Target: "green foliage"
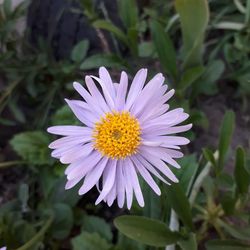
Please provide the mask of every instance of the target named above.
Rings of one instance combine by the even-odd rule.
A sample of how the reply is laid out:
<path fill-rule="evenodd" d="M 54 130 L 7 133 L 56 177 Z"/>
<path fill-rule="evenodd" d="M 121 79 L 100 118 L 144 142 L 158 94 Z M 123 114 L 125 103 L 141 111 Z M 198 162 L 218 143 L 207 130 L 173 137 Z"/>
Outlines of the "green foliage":
<path fill-rule="evenodd" d="M 167 188 L 167 194 L 168 200 L 171 206 L 175 211 L 178 215 L 181 220 L 185 226 L 191 230 L 193 230 L 194 229 L 192 221 L 192 217 L 190 205 L 188 200 L 183 190 L 180 186 L 179 184 L 172 184 L 171 186 Z"/>
<path fill-rule="evenodd" d="M 236 153 L 235 168 L 234 172 L 236 187 L 237 192 L 239 192 L 239 194 L 247 194 L 250 182 L 250 176 L 248 172 L 246 170 L 246 162 L 244 149 L 242 147 L 238 147 Z"/>
<path fill-rule="evenodd" d="M 219 150 L 218 169 L 218 173 L 222 170 L 225 161 L 226 155 L 230 145 L 232 135 L 234 130 L 235 122 L 235 115 L 233 111 L 227 111 L 223 119 L 220 132 L 219 144 L 218 146 Z"/>
<path fill-rule="evenodd" d="M 175 2 L 176 10 L 180 16 L 183 39 L 184 55 L 183 68 L 187 68 L 200 65 L 202 63 L 202 59 L 203 41 L 205 33 L 208 23 L 209 15 L 208 4 L 206 0 L 193 0 L 189 1 L 183 0 L 176 0 Z"/>
<path fill-rule="evenodd" d="M 176 58 L 175 49 L 171 40 L 167 33 L 164 32 L 164 28 L 161 25 L 161 24 L 156 21 L 152 21 L 151 25 L 151 29 L 153 41 L 159 58 L 162 65 L 165 71 L 174 79 L 176 79 L 177 75 Z"/>
<path fill-rule="evenodd" d="M 178 233 L 170 231 L 165 224 L 159 221 L 151 219 L 145 217 L 131 216 L 121 216 L 116 218 L 114 222 L 115 225 L 122 233 L 131 238 L 146 244 L 154 246 L 164 246 L 175 243 L 182 237 Z"/>
<path fill-rule="evenodd" d="M 0 5 L 0 123 L 1 147 L 0 158 L 7 161 L 0 163 L 0 168 L 15 167 L 16 163 L 24 174 L 18 179 L 14 193 L 11 189 L 0 200 L 0 247 L 5 245 L 9 249 L 37 249 L 135 250 L 151 250 L 171 244 L 177 249 L 194 250 L 204 247 L 209 250 L 225 249 L 230 250 L 250 249 L 249 211 L 250 158 L 248 146 L 240 146 L 234 151 L 231 141 L 236 122 L 234 112 L 227 110 L 222 122 L 217 149 L 205 142 L 196 142 L 203 133 L 211 132 L 203 105 L 203 100 L 213 102 L 214 95 L 225 97 L 231 108 L 236 109 L 241 124 L 249 121 L 248 109 L 250 69 L 250 47 L 249 43 L 250 1 L 236 1 L 176 0 L 175 2 L 153 1 L 144 6 L 134 0 L 118 0 L 118 12 L 113 14 L 119 15 L 120 22 L 113 22 L 103 3 L 96 7 L 92 0 L 79 0 L 82 10 L 72 9 L 72 13 L 79 14 L 83 12 L 89 23 L 100 36 L 105 31 L 101 41 L 105 51 L 94 52 L 88 40 L 82 40 L 74 46 L 68 59 L 57 60 L 53 57 L 50 44 L 40 39 L 36 49 L 28 44 L 25 35 L 17 31 L 16 22 L 26 12 L 26 2 L 13 9 L 12 0 L 5 0 Z M 69 190 L 65 190 L 66 179 L 64 175 L 65 167 L 58 161 L 52 161 L 48 145 L 53 138 L 46 131 L 47 125 L 78 125 L 79 123 L 67 105 L 63 105 L 63 97 L 73 95 L 72 82 L 76 80 L 82 81 L 82 76 L 96 71 L 99 66 L 111 67 L 113 81 L 118 82 L 117 72 L 125 69 L 131 77 L 138 68 L 149 67 L 149 76 L 161 69 L 165 72 L 166 83 L 177 90 L 171 106 L 183 107 L 190 115 L 189 122 L 194 124 L 195 130 L 186 134 L 194 144 L 185 149 L 187 156 L 177 160 L 182 169 L 172 169 L 180 183 L 167 186 L 156 179 L 163 195 L 157 197 L 146 183 L 140 182 L 146 206 L 142 209 L 134 202 L 130 212 L 134 215 L 117 216 L 128 213 L 115 207 L 109 208 L 102 204 L 94 207 L 92 197 L 96 196 L 96 191 L 91 191 L 83 198 L 77 194 L 82 182 Z M 10 153 L 5 154 L 7 141 L 11 136 L 10 145 L 21 159 L 19 160 Z M 8 179 L 2 185 L 8 190 L 8 182 L 12 183 L 13 179 Z M 234 172 L 227 171 L 229 166 L 234 165 Z M 114 221 L 118 233 L 110 222 L 116 217 Z M 13 200 L 5 202 L 6 197 Z M 27 168 L 35 171 L 23 171 Z M 112 45 L 108 46 L 111 38 Z"/>
<path fill-rule="evenodd" d="M 72 241 L 73 250 L 98 250 L 96 249 L 104 250 L 108 250 L 111 248 L 111 244 L 110 244 L 104 239 L 99 236 L 100 235 L 96 233 L 92 233 L 82 232 L 81 234 L 72 239 L 71 243 Z"/>
<path fill-rule="evenodd" d="M 89 43 L 88 40 L 84 40 L 82 41 L 81 41 L 77 44 L 75 46 L 72 51 L 71 55 L 71 59 L 75 62 L 77 63 L 82 62 L 84 58 L 85 58 L 89 47 Z"/>
<path fill-rule="evenodd" d="M 30 164 L 33 165 L 39 165 L 49 164 L 53 163 L 49 156 L 49 152 L 48 145 L 50 141 L 49 137 L 45 132 L 37 131 L 34 131 L 30 132 L 24 132 L 16 135 L 11 139 L 10 143 L 13 148 L 17 154 Z"/>

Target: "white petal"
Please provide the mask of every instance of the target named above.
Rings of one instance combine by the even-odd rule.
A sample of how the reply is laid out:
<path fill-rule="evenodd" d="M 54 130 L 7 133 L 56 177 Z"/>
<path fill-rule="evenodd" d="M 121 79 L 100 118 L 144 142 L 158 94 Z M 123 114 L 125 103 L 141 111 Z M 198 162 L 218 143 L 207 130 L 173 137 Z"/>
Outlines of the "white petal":
<path fill-rule="evenodd" d="M 115 105 L 118 111 L 120 111 L 124 109 L 125 104 L 125 100 L 127 92 L 128 82 L 128 77 L 126 73 L 124 72 L 121 73 L 120 84 L 118 86 L 116 99 L 115 101 Z"/>

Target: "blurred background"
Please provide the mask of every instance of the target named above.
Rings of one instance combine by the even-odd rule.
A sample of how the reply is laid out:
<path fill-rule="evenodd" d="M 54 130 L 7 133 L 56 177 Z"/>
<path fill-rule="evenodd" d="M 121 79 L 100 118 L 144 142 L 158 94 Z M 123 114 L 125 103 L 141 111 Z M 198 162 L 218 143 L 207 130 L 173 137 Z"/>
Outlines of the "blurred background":
<path fill-rule="evenodd" d="M 110 71 L 114 82 L 118 82 L 122 69 L 129 73 L 130 79 L 142 67 L 149 68 L 149 78 L 161 71 L 166 77 L 166 84 L 176 90 L 176 95 L 170 103 L 172 108 L 182 106 L 190 115 L 189 121 L 194 124 L 194 128 L 185 135 L 193 142 L 184 149 L 186 155 L 180 162 L 183 170 L 178 173 L 184 192 L 207 163 L 214 169 L 219 166 L 220 171 L 212 170 L 206 187 L 201 187 L 198 202 L 200 206 L 207 207 L 207 197 L 213 201 L 206 213 L 224 220 L 230 224 L 230 228 L 217 225 L 211 217 L 200 217 L 199 211 L 192 207 L 192 219 L 197 233 L 196 238 L 199 249 L 215 250 L 219 248 L 206 242 L 215 239 L 234 239 L 231 250 L 250 249 L 248 244 L 250 235 L 249 218 L 250 143 L 250 0 L 244 0 L 92 0 L 0 0 L 0 245 L 12 249 L 136 250 L 165 248 L 144 245 L 126 237 L 114 228 L 113 219 L 129 211 L 118 209 L 116 204 L 110 208 L 105 204 L 93 206 L 98 190 L 92 190 L 83 197 L 78 196 L 76 188 L 64 192 L 65 179 L 64 174 L 65 166 L 51 158 L 48 146 L 53 137 L 45 132 L 48 126 L 60 124 L 75 124 L 76 120 L 64 102 L 64 97 L 74 97 L 72 82 L 78 81 L 84 84 L 83 79 L 86 74 L 96 75 L 100 66 L 106 66 Z M 142 184 L 146 203 L 143 209 L 134 204 L 131 213 L 161 220 L 168 225 L 172 206 L 162 184 L 163 193 L 161 197 L 156 197 L 147 186 Z M 176 249 L 196 249 L 177 245 Z M 245 232 L 238 233 L 242 228 L 249 229 Z M 219 150 L 219 161 L 215 156 Z"/>

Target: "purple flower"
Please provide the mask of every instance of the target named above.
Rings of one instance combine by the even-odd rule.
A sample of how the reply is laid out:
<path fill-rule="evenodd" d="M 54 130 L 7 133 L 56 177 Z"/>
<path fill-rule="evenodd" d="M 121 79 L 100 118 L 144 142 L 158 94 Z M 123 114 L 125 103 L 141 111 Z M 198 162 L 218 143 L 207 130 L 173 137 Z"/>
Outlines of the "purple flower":
<path fill-rule="evenodd" d="M 85 194 L 96 185 L 100 193 L 95 204 L 105 201 L 110 207 L 116 198 L 119 207 L 123 207 L 125 200 L 130 210 L 134 194 L 140 206 L 144 206 L 144 201 L 138 178 L 139 173 L 158 196 L 162 193 L 152 176 L 156 177 L 167 184 L 178 181 L 168 165 L 180 169 L 179 165 L 174 159 L 184 156 L 179 150 L 181 145 L 189 144 L 189 140 L 183 137 L 171 135 L 189 130 L 192 124 L 176 126 L 187 119 L 188 115 L 180 108 L 169 111 L 169 105 L 165 103 L 174 95 L 174 90 L 167 91 L 168 86 L 164 82 L 165 78 L 160 73 L 155 75 L 146 85 L 147 69 L 142 69 L 137 72 L 128 91 L 128 75 L 122 71 L 119 84 L 113 82 L 107 70 L 103 66 L 99 70 L 99 78 L 92 76 L 86 76 L 85 80 L 88 91 L 80 84 L 76 82 L 73 85 L 76 91 L 82 96 L 83 100 L 65 100 L 77 118 L 82 122 L 84 126 L 56 126 L 48 128 L 49 133 L 64 136 L 51 143 L 49 147 L 53 149 L 52 156 L 59 159 L 63 164 L 69 164 L 65 172 L 67 179 L 66 189 L 70 189 L 83 179 L 83 183 L 79 191 L 79 195 Z M 100 85 L 101 92 L 97 87 L 94 80 Z"/>

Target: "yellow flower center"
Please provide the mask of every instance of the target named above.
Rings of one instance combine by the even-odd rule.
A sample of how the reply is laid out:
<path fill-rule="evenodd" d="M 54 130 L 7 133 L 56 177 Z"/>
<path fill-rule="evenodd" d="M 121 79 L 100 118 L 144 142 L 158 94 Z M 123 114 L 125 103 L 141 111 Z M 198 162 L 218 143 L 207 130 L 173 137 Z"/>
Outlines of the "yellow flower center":
<path fill-rule="evenodd" d="M 100 121 L 96 123 L 93 134 L 94 142 L 94 148 L 100 151 L 104 155 L 108 157 L 113 158 L 122 159 L 137 152 L 137 149 L 140 143 L 141 137 L 140 139 L 141 129 L 138 120 L 134 117 L 128 112 L 111 112 L 113 113 L 108 113 L 103 117 L 102 117 Z"/>

